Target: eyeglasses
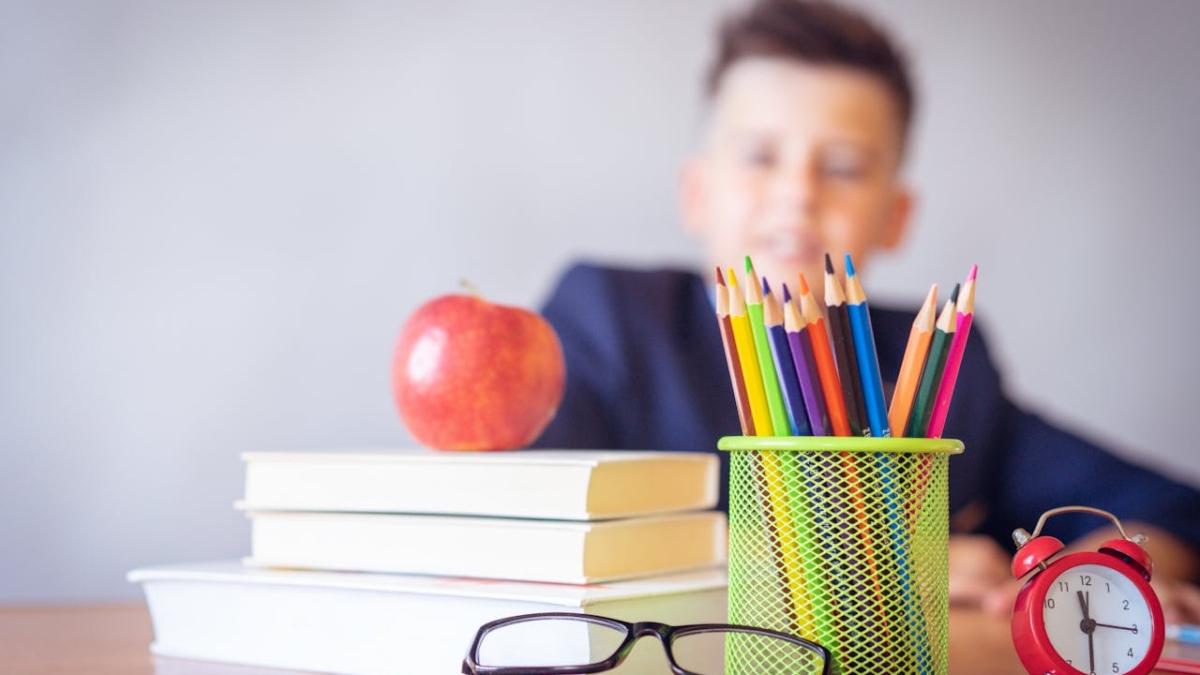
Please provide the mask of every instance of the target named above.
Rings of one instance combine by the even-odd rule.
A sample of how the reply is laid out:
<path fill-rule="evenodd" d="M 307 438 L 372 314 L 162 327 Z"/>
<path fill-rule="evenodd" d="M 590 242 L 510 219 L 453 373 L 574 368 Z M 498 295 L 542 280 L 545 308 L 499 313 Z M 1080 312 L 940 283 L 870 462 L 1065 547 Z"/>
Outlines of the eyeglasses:
<path fill-rule="evenodd" d="M 672 673 L 676 675 L 718 675 L 750 673 L 757 675 L 795 675 L 806 673 L 829 675 L 831 668 L 829 651 L 814 642 L 785 633 L 760 628 L 723 624 L 699 624 L 672 626 L 656 622 L 628 622 L 602 616 L 562 612 L 547 612 L 514 616 L 489 622 L 480 627 L 463 663 L 462 672 L 466 675 L 580 675 L 614 670 L 628 658 L 638 638 L 648 635 L 656 636 L 663 647 Z M 643 649 L 630 660 L 631 665 L 647 654 Z M 652 666 L 640 668 L 637 673 L 651 672 Z"/>

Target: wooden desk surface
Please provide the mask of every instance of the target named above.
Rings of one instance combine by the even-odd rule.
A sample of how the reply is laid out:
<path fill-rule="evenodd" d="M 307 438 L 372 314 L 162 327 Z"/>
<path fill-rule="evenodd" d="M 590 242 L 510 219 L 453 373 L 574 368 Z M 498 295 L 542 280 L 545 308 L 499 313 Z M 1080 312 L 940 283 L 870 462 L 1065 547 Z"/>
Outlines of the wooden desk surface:
<path fill-rule="evenodd" d="M 109 605 L 26 606 L 0 607 L 0 675 L 273 675 L 296 671 L 289 671 L 155 657 L 148 650 L 154 633 L 145 604 L 113 604 Z M 1023 675 L 1022 670 L 1011 647 L 1007 622 L 972 611 L 956 609 L 950 615 L 951 634 L 950 671 L 957 675 Z"/>

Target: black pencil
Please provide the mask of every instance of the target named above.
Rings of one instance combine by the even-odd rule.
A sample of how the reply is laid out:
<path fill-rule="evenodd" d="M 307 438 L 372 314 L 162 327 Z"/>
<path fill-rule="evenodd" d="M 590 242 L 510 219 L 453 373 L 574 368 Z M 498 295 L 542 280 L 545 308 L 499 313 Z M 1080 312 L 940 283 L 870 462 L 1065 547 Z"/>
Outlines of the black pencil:
<path fill-rule="evenodd" d="M 858 436 L 864 435 L 864 431 L 869 429 L 865 415 L 865 406 L 844 292 L 836 277 L 830 255 L 825 253 L 825 297 L 832 341 L 849 422 L 852 434 Z"/>

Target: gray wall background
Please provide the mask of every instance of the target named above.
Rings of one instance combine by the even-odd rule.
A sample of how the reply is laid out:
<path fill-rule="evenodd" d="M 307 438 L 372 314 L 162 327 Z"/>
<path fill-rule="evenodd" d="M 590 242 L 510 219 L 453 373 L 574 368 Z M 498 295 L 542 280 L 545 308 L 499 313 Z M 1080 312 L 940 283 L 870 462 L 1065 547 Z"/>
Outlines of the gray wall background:
<path fill-rule="evenodd" d="M 392 342 L 409 311 L 468 277 L 494 300 L 536 307 L 563 266 L 578 256 L 638 263 L 698 263 L 700 251 L 677 228 L 674 194 L 677 166 L 694 139 L 711 26 L 729 2 L 685 0 L 366 2 L 63 2 L 0 3 L 0 590 L 0 602 L 134 597 L 122 574 L 138 565 L 238 556 L 248 551 L 248 527 L 230 505 L 241 493 L 240 451 L 410 445 L 392 405 L 388 379 Z M 923 196 L 906 254 L 878 262 L 867 280 L 872 298 L 918 301 L 932 281 L 948 286 L 979 263 L 978 311 L 1016 398 L 1184 481 L 1200 485 L 1200 464 L 1191 424 L 1199 374 L 1193 342 L 1200 103 L 1198 2 L 888 2 L 868 1 L 909 46 L 924 96 L 909 174 Z"/>

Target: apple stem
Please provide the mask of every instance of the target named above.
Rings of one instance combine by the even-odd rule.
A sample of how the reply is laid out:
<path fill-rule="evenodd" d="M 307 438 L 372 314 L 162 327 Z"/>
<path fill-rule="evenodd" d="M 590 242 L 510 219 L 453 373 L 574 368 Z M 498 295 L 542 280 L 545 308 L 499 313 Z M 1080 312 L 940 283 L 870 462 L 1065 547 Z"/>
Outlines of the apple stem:
<path fill-rule="evenodd" d="M 464 278 L 463 278 L 458 281 L 460 286 L 468 291 L 472 295 L 478 299 L 482 299 L 482 295 L 478 288 L 470 281 Z"/>

